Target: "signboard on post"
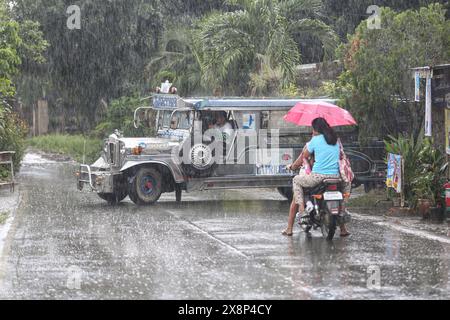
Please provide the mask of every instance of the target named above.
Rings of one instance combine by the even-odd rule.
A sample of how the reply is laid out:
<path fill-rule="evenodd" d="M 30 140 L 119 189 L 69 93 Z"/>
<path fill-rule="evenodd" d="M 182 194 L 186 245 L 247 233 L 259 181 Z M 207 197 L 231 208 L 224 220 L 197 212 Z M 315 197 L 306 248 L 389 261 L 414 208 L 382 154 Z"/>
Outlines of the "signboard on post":
<path fill-rule="evenodd" d="M 426 92 L 425 113 L 425 136 L 430 137 L 432 137 L 432 96 L 431 91 L 432 93 L 431 82 L 432 84 L 431 76 L 428 76 L 426 80 Z"/>
<path fill-rule="evenodd" d="M 416 71 L 415 74 L 415 102 L 420 102 L 420 81 L 421 77 L 420 76 L 420 72 Z"/>

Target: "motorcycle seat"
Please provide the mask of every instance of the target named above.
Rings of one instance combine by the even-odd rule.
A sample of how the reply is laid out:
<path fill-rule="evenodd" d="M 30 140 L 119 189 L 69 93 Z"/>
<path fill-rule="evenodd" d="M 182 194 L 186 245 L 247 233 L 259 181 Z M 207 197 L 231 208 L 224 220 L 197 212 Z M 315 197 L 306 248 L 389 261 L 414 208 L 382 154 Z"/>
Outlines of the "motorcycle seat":
<path fill-rule="evenodd" d="M 312 195 L 321 194 L 325 192 L 326 191 L 326 187 L 330 185 L 339 185 L 343 182 L 342 179 L 325 179 L 322 183 L 317 186 L 310 188 L 304 188 L 304 190 L 303 190 L 305 195 Z"/>
<path fill-rule="evenodd" d="M 343 182 L 342 179 L 325 179 L 322 183 L 326 185 L 328 185 L 339 184 Z"/>

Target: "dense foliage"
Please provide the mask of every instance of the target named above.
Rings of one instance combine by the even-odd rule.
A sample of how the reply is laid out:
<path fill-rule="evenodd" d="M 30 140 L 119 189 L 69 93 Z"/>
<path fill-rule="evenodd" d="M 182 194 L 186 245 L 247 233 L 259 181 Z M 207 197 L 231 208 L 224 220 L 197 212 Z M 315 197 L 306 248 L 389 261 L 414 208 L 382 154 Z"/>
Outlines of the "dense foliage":
<path fill-rule="evenodd" d="M 446 180 L 445 170 L 447 169 L 446 164 L 446 156 L 439 150 L 434 147 L 431 139 L 424 139 L 420 134 L 418 138 L 411 136 L 401 136 L 397 138 L 391 136 L 385 143 L 387 152 L 403 156 L 404 163 L 402 183 L 405 197 L 410 207 L 416 207 L 419 199 L 428 199 L 435 205 L 442 201 L 442 194 L 444 190 L 444 184 Z"/>
<path fill-rule="evenodd" d="M 422 126 L 424 111 L 424 103 L 413 103 L 414 91 L 411 68 L 448 62 L 450 55 L 450 21 L 446 19 L 446 11 L 442 5 L 436 4 L 416 10 L 409 10 L 397 13 L 387 7 L 382 10 L 382 29 L 370 30 L 365 22 L 361 23 L 341 51 L 341 57 L 345 65 L 345 72 L 340 76 L 335 93 L 342 98 L 343 105 L 350 109 L 359 120 L 361 132 L 364 137 L 374 136 L 383 137 L 389 134 L 397 135 L 402 129 L 400 113 L 403 117 L 408 119 L 408 131 L 417 134 Z"/>
<path fill-rule="evenodd" d="M 58 108 L 59 115 L 74 114 L 79 129 L 87 130 L 95 126 L 95 112 L 103 100 L 107 103 L 112 99 L 130 94 L 136 90 L 146 90 L 145 75 L 142 70 L 159 46 L 161 31 L 163 27 L 158 1 L 146 0 L 121 0 L 111 1 L 106 4 L 102 1 L 28 0 L 17 0 L 13 10 L 18 20 L 35 19 L 41 23 L 45 37 L 51 43 L 47 53 L 48 63 L 42 71 L 32 66 L 21 80 L 23 86 L 19 88 L 20 95 L 26 97 L 29 102 L 43 96 L 50 100 L 51 107 Z M 67 8 L 75 3 L 81 8 L 81 29 L 70 30 L 67 26 L 69 16 L 66 12 Z M 41 86 L 30 92 L 29 88 L 38 81 Z M 36 74 L 39 79 L 43 78 L 47 81 L 36 80 Z"/>
<path fill-rule="evenodd" d="M 47 44 L 43 39 L 38 24 L 31 21 L 23 21 L 20 23 L 11 19 L 9 10 L 4 0 L 0 0 L 0 151 L 16 151 L 15 167 L 18 168 L 24 152 L 24 140 L 27 130 L 25 123 L 13 111 L 14 96 L 16 91 L 14 79 L 19 72 L 24 63 L 32 61 L 36 63 L 43 62 L 42 52 L 46 49 Z"/>
<path fill-rule="evenodd" d="M 134 126 L 134 112 L 137 108 L 145 105 L 145 102 L 137 97 L 122 97 L 112 101 L 107 111 L 105 119 L 96 127 L 95 132 L 96 135 L 101 138 L 107 136 L 117 129 L 126 137 L 136 137 L 149 136 L 153 133 L 154 127 L 145 126 L 141 125 L 137 130 Z"/>

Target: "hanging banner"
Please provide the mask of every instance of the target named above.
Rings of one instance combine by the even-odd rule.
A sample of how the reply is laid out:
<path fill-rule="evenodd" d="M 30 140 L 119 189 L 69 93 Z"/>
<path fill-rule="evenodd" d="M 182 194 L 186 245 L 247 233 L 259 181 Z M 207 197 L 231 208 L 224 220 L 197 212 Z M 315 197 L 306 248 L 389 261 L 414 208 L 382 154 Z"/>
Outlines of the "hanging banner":
<path fill-rule="evenodd" d="M 402 157 L 399 155 L 397 155 L 389 153 L 388 156 L 388 161 L 387 178 L 386 183 L 387 187 L 395 189 L 396 193 L 401 193 L 402 191 Z"/>
<path fill-rule="evenodd" d="M 430 137 L 432 136 L 432 99 L 431 90 L 432 92 L 431 83 L 431 78 L 429 75 L 426 80 L 426 94 L 425 115 L 425 136 Z"/>
<path fill-rule="evenodd" d="M 420 102 L 420 81 L 421 77 L 420 76 L 420 72 L 415 72 L 415 100 L 416 102 Z"/>

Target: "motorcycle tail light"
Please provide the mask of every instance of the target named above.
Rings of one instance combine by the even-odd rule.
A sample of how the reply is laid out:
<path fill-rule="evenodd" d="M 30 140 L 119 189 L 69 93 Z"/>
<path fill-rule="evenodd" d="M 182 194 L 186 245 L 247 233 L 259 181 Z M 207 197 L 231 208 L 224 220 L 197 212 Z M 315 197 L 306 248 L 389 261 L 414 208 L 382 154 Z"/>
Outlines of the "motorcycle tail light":
<path fill-rule="evenodd" d="M 338 190 L 338 186 L 336 185 L 329 185 L 327 188 L 328 191 L 336 191 Z"/>

